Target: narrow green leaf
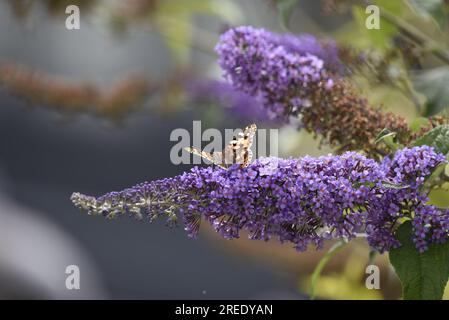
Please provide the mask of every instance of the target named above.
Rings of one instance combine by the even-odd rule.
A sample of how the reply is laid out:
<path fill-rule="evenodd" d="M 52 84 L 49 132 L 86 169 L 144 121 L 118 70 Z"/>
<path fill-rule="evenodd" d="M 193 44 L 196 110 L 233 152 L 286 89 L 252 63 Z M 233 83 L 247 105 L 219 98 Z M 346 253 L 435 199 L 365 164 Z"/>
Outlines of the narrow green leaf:
<path fill-rule="evenodd" d="M 390 261 L 394 268 L 402 284 L 403 292 L 403 298 L 407 300 L 437 300 L 442 299 L 445 287 L 449 277 L 449 242 L 442 244 L 432 244 L 427 251 L 423 253 L 419 253 L 415 247 L 411 239 L 412 233 L 412 226 L 410 222 L 405 222 L 399 228 L 397 232 L 397 238 L 401 244 L 401 247 L 390 251 L 389 255 Z"/>
<path fill-rule="evenodd" d="M 396 132 L 391 132 L 389 129 L 385 128 L 379 134 L 376 138 L 375 141 L 376 144 L 380 142 L 384 142 L 392 151 L 396 151 L 401 148 L 401 145 L 396 142 L 395 143 Z"/>
<path fill-rule="evenodd" d="M 389 182 L 384 182 L 386 181 L 382 182 L 382 186 L 383 186 L 388 189 L 394 189 L 398 190 L 402 189 L 406 189 L 410 187 L 409 185 L 396 184 Z"/>
<path fill-rule="evenodd" d="M 381 181 L 382 186 L 388 189 L 396 189 L 396 190 L 409 188 L 410 187 L 409 185 L 397 184 L 387 181 Z M 370 188 L 372 188 L 376 186 L 376 183 L 374 182 L 356 182 L 358 183 L 354 183 L 353 186 L 355 188 L 359 188 L 363 186 Z"/>
<path fill-rule="evenodd" d="M 355 182 L 357 183 L 353 183 L 353 187 L 356 188 L 361 188 L 359 187 L 363 186 L 370 188 L 373 188 L 376 184 L 373 182 Z"/>
<path fill-rule="evenodd" d="M 380 134 L 376 137 L 375 143 L 378 143 L 388 138 L 393 138 L 397 135 L 396 134 L 395 132 L 391 132 L 387 129 L 383 129 Z"/>
<path fill-rule="evenodd" d="M 445 155 L 449 153 L 449 125 L 440 125 L 425 134 L 416 140 L 413 144 L 415 146 L 427 145 L 433 147 L 434 147 L 435 151 L 441 153 Z"/>

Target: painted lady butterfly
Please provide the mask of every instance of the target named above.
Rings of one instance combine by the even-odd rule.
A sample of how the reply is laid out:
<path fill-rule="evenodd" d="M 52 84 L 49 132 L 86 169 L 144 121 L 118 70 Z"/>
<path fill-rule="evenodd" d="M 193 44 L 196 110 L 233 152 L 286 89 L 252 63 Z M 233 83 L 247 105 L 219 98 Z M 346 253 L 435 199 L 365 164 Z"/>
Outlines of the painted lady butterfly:
<path fill-rule="evenodd" d="M 191 153 L 199 156 L 211 162 L 216 165 L 226 169 L 232 165 L 232 164 L 239 163 L 241 168 L 247 167 L 250 163 L 252 159 L 252 153 L 251 148 L 254 136 L 257 130 L 256 124 L 251 124 L 244 129 L 243 132 L 239 133 L 238 138 L 234 137 L 225 148 L 223 152 L 214 152 L 210 153 L 203 151 L 201 151 L 193 147 L 188 147 L 184 149 Z"/>

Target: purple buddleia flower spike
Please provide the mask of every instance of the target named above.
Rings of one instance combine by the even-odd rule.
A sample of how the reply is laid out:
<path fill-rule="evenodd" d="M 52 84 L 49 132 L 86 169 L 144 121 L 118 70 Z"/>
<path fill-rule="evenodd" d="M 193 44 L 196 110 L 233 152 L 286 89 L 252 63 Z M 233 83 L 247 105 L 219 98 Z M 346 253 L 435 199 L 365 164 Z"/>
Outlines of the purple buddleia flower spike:
<path fill-rule="evenodd" d="M 292 50 L 292 41 L 261 29 L 257 29 L 250 27 L 239 27 L 230 30 L 222 35 L 216 49 L 219 55 L 219 63 L 228 78 L 236 88 L 251 95 L 260 97 L 272 118 L 286 118 L 290 116 L 299 114 L 302 109 L 311 106 L 310 98 L 317 87 L 332 87 L 332 81 L 324 67 L 324 61 L 312 54 Z M 286 42 L 290 45 L 280 45 Z"/>
<path fill-rule="evenodd" d="M 72 201 L 78 207 L 92 214 L 113 217 L 120 214 L 145 215 L 152 219 L 165 214 L 171 223 L 175 221 L 177 216 L 182 216 L 189 236 L 196 237 L 202 219 L 209 222 L 220 235 L 228 239 L 238 238 L 241 230 L 248 231 L 251 239 L 266 240 L 276 238 L 283 242 L 292 243 L 298 250 L 305 251 L 311 243 L 321 249 L 325 240 L 341 238 L 349 239 L 366 232 L 368 241 L 373 248 L 381 252 L 400 246 L 394 236 L 400 218 L 412 219 L 414 230 L 413 239 L 419 251 L 424 251 L 431 242 L 443 242 L 447 240 L 449 211 L 426 205 L 427 197 L 419 191 L 427 175 L 439 164 L 445 161 L 443 156 L 436 153 L 430 147 L 418 147 L 398 151 L 393 159 L 380 163 L 354 152 L 347 152 L 338 156 L 332 155 L 315 158 L 307 156 L 300 159 L 260 158 L 245 168 L 235 165 L 226 170 L 218 167 L 195 167 L 190 171 L 173 178 L 140 184 L 120 192 L 112 192 L 96 199 L 76 193 L 72 194 Z M 405 184 L 400 188 L 391 188 L 388 183 Z"/>

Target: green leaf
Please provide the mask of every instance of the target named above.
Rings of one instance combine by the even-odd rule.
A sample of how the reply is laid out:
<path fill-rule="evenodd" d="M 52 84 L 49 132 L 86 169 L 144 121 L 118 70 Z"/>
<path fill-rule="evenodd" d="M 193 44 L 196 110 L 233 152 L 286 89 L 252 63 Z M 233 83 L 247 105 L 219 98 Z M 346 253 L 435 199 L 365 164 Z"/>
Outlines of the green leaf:
<path fill-rule="evenodd" d="M 393 189 L 397 190 L 406 189 L 410 187 L 409 185 L 396 184 L 388 182 L 383 181 L 382 184 L 382 186 L 388 189 Z"/>
<path fill-rule="evenodd" d="M 437 114 L 446 108 L 449 108 L 449 67 L 444 66 L 436 68 L 420 73 L 415 77 L 414 82 L 414 87 L 419 91 L 425 95 L 427 99 L 427 105 L 426 109 L 425 116 L 431 116 Z"/>
<path fill-rule="evenodd" d="M 441 125 L 431 130 L 416 140 L 413 144 L 415 146 L 427 145 L 433 147 L 434 147 L 435 151 L 441 153 L 445 155 L 449 153 L 449 125 Z"/>
<path fill-rule="evenodd" d="M 434 205 L 440 208 L 443 208 L 448 209 L 449 207 L 449 191 L 441 188 L 440 189 L 436 189 L 432 190 L 429 194 L 429 200 L 428 204 Z"/>
<path fill-rule="evenodd" d="M 392 132 L 387 129 L 383 129 L 376 138 L 375 143 L 378 143 L 384 140 L 392 138 L 390 139 L 393 139 L 396 135 L 396 133 L 394 132 Z"/>
<path fill-rule="evenodd" d="M 439 185 L 441 181 L 441 177 L 444 171 L 446 164 L 444 163 L 442 163 L 438 165 L 428 177 L 426 177 L 425 181 L 425 185 L 424 185 L 427 190 L 429 190 L 433 189 L 435 185 Z"/>
<path fill-rule="evenodd" d="M 386 128 L 385 127 L 378 135 L 375 140 L 375 143 L 384 142 L 392 151 L 396 151 L 402 147 L 401 145 L 396 142 L 395 143 L 396 132 L 393 132 Z"/>
<path fill-rule="evenodd" d="M 442 27 L 444 27 L 446 23 L 447 15 L 447 4 L 444 3 L 444 0 L 407 0 L 409 5 L 416 14 L 426 20 L 433 20 L 437 24 Z"/>
<path fill-rule="evenodd" d="M 359 188 L 362 186 L 369 187 L 367 188 L 371 188 L 375 187 L 376 184 L 373 182 L 355 182 L 357 183 L 353 183 L 353 187 L 358 189 Z"/>
<path fill-rule="evenodd" d="M 390 261 L 394 268 L 402 284 L 403 292 L 403 299 L 408 300 L 438 300 L 442 298 L 447 281 L 449 277 L 449 242 L 442 244 L 434 244 L 430 245 L 428 250 L 423 253 L 419 253 L 415 247 L 411 239 L 412 233 L 412 226 L 410 222 L 405 222 L 399 228 L 397 232 L 397 238 L 401 244 L 401 247 L 391 250 L 389 254 Z"/>
<path fill-rule="evenodd" d="M 420 117 L 416 119 L 410 124 L 410 129 L 415 133 L 419 132 L 422 128 L 429 124 L 429 119 L 425 117 Z"/>
<path fill-rule="evenodd" d="M 388 189 L 395 189 L 397 190 L 409 188 L 411 186 L 407 185 L 397 184 L 386 181 L 381 181 L 382 186 Z M 355 188 L 359 188 L 362 186 L 369 187 L 367 188 L 372 188 L 376 186 L 376 183 L 372 182 L 356 182 L 358 183 L 354 183 L 353 186 Z"/>
<path fill-rule="evenodd" d="M 282 26 L 285 30 L 289 30 L 289 21 L 292 13 L 295 7 L 299 0 L 276 0 L 276 6 L 279 13 L 280 21 L 280 22 Z"/>
<path fill-rule="evenodd" d="M 329 250 L 321 259 L 314 270 L 311 276 L 311 281 L 310 298 L 313 300 L 315 297 L 315 292 L 316 286 L 321 275 L 321 273 L 327 264 L 335 254 L 339 251 L 347 244 L 347 240 L 343 239 L 341 239 L 332 246 Z"/>

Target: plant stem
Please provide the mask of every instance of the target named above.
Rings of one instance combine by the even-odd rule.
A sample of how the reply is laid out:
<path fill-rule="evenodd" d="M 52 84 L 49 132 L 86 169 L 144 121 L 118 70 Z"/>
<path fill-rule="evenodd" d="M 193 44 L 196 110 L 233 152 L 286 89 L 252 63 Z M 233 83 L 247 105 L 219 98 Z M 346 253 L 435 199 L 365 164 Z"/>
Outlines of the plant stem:
<path fill-rule="evenodd" d="M 407 98 L 411 100 L 414 105 L 416 110 L 419 115 L 422 115 L 424 110 L 422 109 L 424 109 L 413 87 L 408 78 L 403 78 L 398 81 L 403 85 L 403 87 L 399 87 L 399 89 Z"/>
<path fill-rule="evenodd" d="M 403 34 L 422 47 L 430 50 L 428 51 L 445 63 L 449 65 L 449 52 L 440 46 L 432 39 L 418 29 L 411 25 L 407 22 L 399 17 L 396 16 L 383 8 L 382 9 L 381 15 L 384 20 L 397 27 L 401 32 Z"/>
<path fill-rule="evenodd" d="M 323 257 L 319 262 L 313 272 L 311 278 L 310 299 L 313 300 L 315 299 L 315 292 L 316 286 L 322 271 L 333 256 L 339 251 L 348 243 L 346 239 L 340 239 L 339 241 L 335 243 Z"/>

